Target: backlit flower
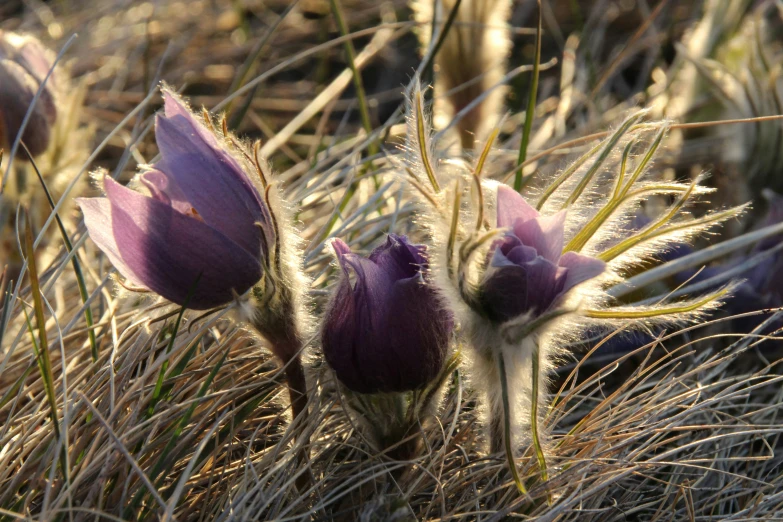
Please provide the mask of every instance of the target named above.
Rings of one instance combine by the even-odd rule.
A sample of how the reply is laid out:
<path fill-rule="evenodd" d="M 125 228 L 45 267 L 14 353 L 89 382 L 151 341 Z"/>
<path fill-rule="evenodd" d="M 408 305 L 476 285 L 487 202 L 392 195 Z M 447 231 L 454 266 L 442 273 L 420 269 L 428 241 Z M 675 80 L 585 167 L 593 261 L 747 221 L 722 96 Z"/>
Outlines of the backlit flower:
<path fill-rule="evenodd" d="M 269 214 L 259 190 L 239 163 L 175 94 L 165 91 L 165 114 L 156 118 L 156 137 L 162 159 L 141 175 L 140 181 L 150 194 L 144 194 L 125 187 L 108 177 L 105 181 L 106 198 L 81 198 L 78 202 L 84 213 L 86 225 L 94 242 L 105 252 L 119 272 L 134 285 L 146 287 L 177 304 L 184 304 L 190 292 L 194 292 L 188 304 L 192 309 L 206 309 L 226 304 L 247 291 L 260 280 Z"/>
<path fill-rule="evenodd" d="M 518 193 L 506 185 L 499 185 L 497 191 L 497 228 L 510 228 L 501 241 L 497 242 L 491 254 L 491 261 L 480 285 L 480 299 L 484 309 L 491 320 L 503 322 L 527 313 L 538 314 L 544 313 L 561 297 L 578 284 L 601 274 L 605 268 L 605 263 L 592 257 L 572 252 L 563 253 L 566 210 L 544 217 Z"/>
<path fill-rule="evenodd" d="M 453 324 L 451 314 L 444 309 L 434 289 L 423 276 L 428 264 L 424 246 L 409 243 L 406 237 L 390 234 L 385 244 L 377 248 L 366 258 L 352 253 L 344 242 L 336 239 L 332 244 L 343 272 L 343 276 L 327 312 L 322 331 L 323 350 L 327 361 L 334 370 L 338 379 L 348 388 L 357 393 L 402 392 L 424 388 L 440 374 L 447 353 Z M 350 275 L 352 271 L 356 280 L 351 284 Z"/>

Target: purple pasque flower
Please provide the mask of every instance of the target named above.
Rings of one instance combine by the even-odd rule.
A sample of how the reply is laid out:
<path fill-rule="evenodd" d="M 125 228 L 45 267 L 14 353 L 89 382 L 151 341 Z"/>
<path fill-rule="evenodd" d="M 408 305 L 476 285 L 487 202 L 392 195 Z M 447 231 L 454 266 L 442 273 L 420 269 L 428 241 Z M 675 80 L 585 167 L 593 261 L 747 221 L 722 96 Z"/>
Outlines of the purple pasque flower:
<path fill-rule="evenodd" d="M 453 324 L 452 314 L 444 308 L 435 290 L 423 277 L 428 265 L 425 246 L 410 244 L 406 237 L 390 234 L 385 244 L 377 248 L 366 258 L 353 253 L 344 242 L 335 239 L 332 245 L 344 273 L 326 313 L 322 331 L 322 341 L 325 358 L 343 384 L 356 393 L 405 392 L 423 388 L 437 377 L 442 369 L 449 345 Z M 352 286 L 350 277 L 351 270 L 356 277 Z"/>
<path fill-rule="evenodd" d="M 504 322 L 528 314 L 540 315 L 550 309 L 560 298 L 577 285 L 601 274 L 605 268 L 605 263 L 595 258 L 573 252 L 562 253 L 564 242 L 565 209 L 557 214 L 544 216 L 526 202 L 524 198 L 510 187 L 499 185 L 497 192 L 497 228 L 509 228 L 504 237 L 493 245 L 488 268 L 479 286 L 479 297 L 482 309 L 491 321 Z"/>
<path fill-rule="evenodd" d="M 783 255 L 779 252 L 769 256 L 741 276 L 746 279 L 741 285 L 733 298 L 727 301 L 726 307 L 730 312 L 739 313 L 766 308 L 773 308 L 783 305 Z M 764 216 L 759 222 L 757 228 L 762 228 L 783 223 L 783 197 L 769 189 L 763 189 L 762 196 L 766 199 L 767 210 Z M 737 265 L 749 259 L 763 254 L 778 246 L 783 239 L 783 235 L 776 235 L 761 240 L 752 248 L 750 252 L 733 263 Z M 731 268 L 731 264 L 725 268 Z"/>
<path fill-rule="evenodd" d="M 0 30 L 0 148 L 10 149 L 20 130 L 22 123 L 35 95 L 52 66 L 54 61 L 51 53 L 37 40 L 33 37 Z M 57 116 L 54 89 L 55 77 L 52 75 L 41 93 L 23 133 L 22 139 L 32 155 L 36 156 L 44 152 L 49 144 L 52 128 Z"/>
<path fill-rule="evenodd" d="M 141 175 L 139 180 L 150 193 L 146 195 L 120 185 L 109 177 L 105 178 L 105 198 L 77 198 L 83 212 L 87 228 L 94 242 L 105 252 L 119 272 L 133 284 L 145 287 L 182 306 L 193 289 L 188 308 L 207 309 L 226 304 L 247 291 L 261 279 L 270 220 L 268 210 L 258 189 L 238 161 L 215 136 L 188 108 L 176 94 L 164 89 L 165 113 L 156 117 L 156 139 L 162 159 Z"/>

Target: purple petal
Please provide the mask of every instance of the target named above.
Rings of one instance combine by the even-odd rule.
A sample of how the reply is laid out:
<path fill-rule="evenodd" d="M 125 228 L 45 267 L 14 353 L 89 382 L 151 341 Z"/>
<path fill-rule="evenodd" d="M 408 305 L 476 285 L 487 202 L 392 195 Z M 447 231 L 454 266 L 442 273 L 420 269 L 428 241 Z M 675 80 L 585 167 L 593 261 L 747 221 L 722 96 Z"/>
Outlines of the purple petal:
<path fill-rule="evenodd" d="M 141 182 L 150 190 L 152 197 L 172 207 L 176 210 L 188 216 L 200 218 L 199 214 L 187 200 L 185 195 L 174 180 L 167 176 L 163 172 L 156 170 L 151 170 L 142 174 L 140 178 Z"/>
<path fill-rule="evenodd" d="M 325 358 L 345 386 L 358 393 L 401 392 L 423 388 L 439 374 L 446 354 L 453 325 L 451 315 L 440 305 L 432 288 L 425 285 L 421 278 L 410 278 L 382 285 L 377 284 L 385 279 L 372 274 L 379 267 L 370 261 L 349 253 L 350 265 L 357 268 L 357 281 L 352 290 L 347 276 L 342 280 L 325 318 L 322 339 Z"/>
<path fill-rule="evenodd" d="M 406 237 L 393 234 L 389 234 L 385 244 L 377 248 L 369 255 L 369 259 L 375 263 L 393 280 L 397 280 L 416 277 L 421 273 L 421 269 L 427 267 L 427 260 L 425 256 L 426 246 L 411 244 Z"/>
<path fill-rule="evenodd" d="M 55 56 L 37 40 L 33 38 L 26 38 L 20 49 L 16 60 L 32 75 L 40 82 L 43 82 L 50 70 L 54 66 Z M 52 71 L 47 84 L 55 85 L 58 79 L 57 71 Z"/>
<path fill-rule="evenodd" d="M 91 235 L 125 277 L 152 290 L 175 303 L 183 304 L 197 281 L 195 292 L 188 305 L 191 309 L 206 309 L 229 303 L 235 295 L 244 293 L 261 278 L 261 267 L 257 260 L 228 238 L 199 220 L 179 213 L 166 204 L 126 188 L 106 177 L 105 187 L 110 205 L 110 219 L 105 221 L 105 203 L 84 205 L 87 225 Z"/>
<path fill-rule="evenodd" d="M 343 256 L 352 253 L 350 247 L 343 241 L 336 238 L 331 241 L 331 245 L 334 250 L 337 257 L 339 263 L 341 267 L 346 275 L 348 272 L 348 267 L 344 264 L 343 260 Z"/>
<path fill-rule="evenodd" d="M 508 261 L 516 265 L 521 265 L 533 261 L 538 255 L 535 248 L 520 244 L 520 245 L 511 249 L 505 256 Z"/>
<path fill-rule="evenodd" d="M 541 214 L 533 207 L 516 191 L 505 185 L 499 185 L 497 191 L 497 227 L 499 228 L 512 226 L 518 220 L 527 221 L 536 218 Z"/>
<path fill-rule="evenodd" d="M 489 271 L 480 287 L 482 305 L 491 320 L 501 322 L 510 320 L 529 312 L 542 313 L 547 310 L 561 292 L 565 281 L 566 270 L 539 256 L 532 261 L 521 265 L 509 264 Z"/>
<path fill-rule="evenodd" d="M 567 211 L 563 210 L 553 215 L 543 216 L 527 221 L 516 221 L 513 226 L 513 233 L 524 245 L 532 247 L 536 249 L 539 255 L 556 264 L 562 253 L 564 242 L 564 225 Z"/>
<path fill-rule="evenodd" d="M 261 230 L 255 223 L 267 223 L 265 204 L 237 161 L 218 143 L 216 139 L 174 94 L 166 92 L 166 117 L 156 117 L 156 139 L 163 159 L 154 166 L 173 179 L 181 189 L 187 199 L 202 217 L 205 222 L 231 239 L 255 257 L 261 255 Z"/>
<path fill-rule="evenodd" d="M 137 278 L 134 272 L 121 256 L 113 234 L 111 201 L 104 197 L 97 198 L 76 198 L 75 200 L 83 212 L 86 226 L 92 240 L 108 257 L 114 267 L 134 286 L 144 286 L 143 282 Z"/>
<path fill-rule="evenodd" d="M 383 306 L 384 302 L 387 298 L 394 280 L 380 267 L 372 261 L 354 253 L 338 254 L 338 260 L 346 275 L 352 269 L 355 275 L 355 282 L 353 288 L 354 294 L 357 300 L 361 301 L 362 305 L 360 313 L 366 315 L 367 321 L 374 323 L 380 319 L 377 313 Z"/>
<path fill-rule="evenodd" d="M 566 292 L 575 286 L 583 282 L 598 276 L 604 272 L 606 265 L 603 261 L 592 257 L 572 252 L 566 252 L 560 259 L 558 265 L 568 270 L 565 280 L 565 284 L 562 291 Z"/>
<path fill-rule="evenodd" d="M 529 309 L 534 310 L 538 313 L 542 313 L 546 311 L 560 294 L 562 293 L 567 280 L 567 268 L 554 265 L 544 258 L 540 257 L 532 262 L 527 264 L 528 304 Z"/>

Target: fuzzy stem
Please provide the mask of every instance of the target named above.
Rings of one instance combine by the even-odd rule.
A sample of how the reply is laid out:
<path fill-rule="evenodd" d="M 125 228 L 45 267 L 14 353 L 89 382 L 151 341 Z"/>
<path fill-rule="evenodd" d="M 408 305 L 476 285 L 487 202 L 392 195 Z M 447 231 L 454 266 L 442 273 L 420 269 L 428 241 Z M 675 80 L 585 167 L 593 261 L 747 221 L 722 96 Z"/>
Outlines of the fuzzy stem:
<path fill-rule="evenodd" d="M 411 461 L 419 455 L 422 447 L 423 438 L 423 434 L 419 429 L 418 422 L 409 419 L 408 421 L 397 426 L 393 433 L 380 441 L 380 449 L 389 459 L 397 461 Z M 411 466 L 406 466 L 394 473 L 396 479 L 400 480 L 411 468 Z"/>
<path fill-rule="evenodd" d="M 504 417 L 502 404 L 498 403 L 495 401 L 491 401 L 489 425 L 489 452 L 493 455 L 504 451 L 504 438 L 503 434 L 504 430 Z"/>
<path fill-rule="evenodd" d="M 540 469 L 541 477 L 543 482 L 548 482 L 548 474 L 546 461 L 542 446 L 540 441 L 538 427 L 538 409 L 540 374 L 540 351 L 538 342 L 534 341 L 532 360 L 532 381 L 531 404 L 531 432 L 534 449 Z M 551 495 L 548 494 L 548 501 L 551 506 Z"/>
<path fill-rule="evenodd" d="M 307 413 L 307 402 L 308 404 L 306 381 L 303 367 L 300 356 L 296 356 L 287 363 L 285 368 L 285 372 L 288 388 L 289 396 L 292 408 L 293 420 L 298 419 L 301 415 L 304 419 Z"/>
<path fill-rule="evenodd" d="M 503 422 L 502 439 L 504 442 L 505 451 L 509 467 L 514 481 L 520 493 L 526 495 L 527 491 L 519 476 L 514 457 L 511 432 L 511 413 L 509 395 L 508 382 L 505 365 L 504 357 L 502 351 L 497 354 L 498 371 L 500 375 L 501 388 L 502 392 L 502 411 Z M 494 418 L 492 424 L 500 422 Z"/>
<path fill-rule="evenodd" d="M 300 446 L 297 457 L 298 465 L 305 468 L 309 460 L 309 436 L 304 433 L 308 411 L 308 401 L 307 388 L 303 365 L 300 355 L 296 355 L 289 360 L 285 362 L 285 375 L 292 412 L 292 424 L 300 419 L 294 437 L 295 442 Z M 304 492 L 311 485 L 311 473 L 307 470 L 297 477 L 296 485 L 300 492 Z"/>

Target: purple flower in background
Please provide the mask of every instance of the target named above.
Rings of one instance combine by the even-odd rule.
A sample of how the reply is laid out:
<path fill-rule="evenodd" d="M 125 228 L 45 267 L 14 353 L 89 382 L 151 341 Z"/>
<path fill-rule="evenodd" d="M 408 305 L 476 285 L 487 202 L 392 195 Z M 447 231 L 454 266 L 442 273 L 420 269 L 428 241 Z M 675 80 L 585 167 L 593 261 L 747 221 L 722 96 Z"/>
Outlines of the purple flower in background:
<path fill-rule="evenodd" d="M 259 192 L 240 164 L 175 94 L 164 90 L 165 114 L 156 117 L 156 138 L 162 159 L 139 178 L 151 195 L 145 195 L 120 185 L 109 177 L 105 179 L 106 198 L 81 198 L 77 200 L 83 211 L 87 228 L 94 242 L 105 252 L 119 272 L 133 284 L 146 287 L 173 302 L 182 305 L 193 288 L 194 294 L 188 304 L 191 309 L 207 309 L 226 304 L 247 291 L 261 278 L 269 213 Z"/>
<path fill-rule="evenodd" d="M 53 56 L 39 41 L 34 38 L 0 30 L 0 148 L 9 149 L 16 138 L 26 114 L 38 89 L 53 65 Z M 52 75 L 40 95 L 22 136 L 22 140 L 35 157 L 45 151 L 50 141 L 51 131 L 57 116 L 53 86 L 56 78 Z"/>
<path fill-rule="evenodd" d="M 605 263 L 595 258 L 572 252 L 563 253 L 566 210 L 553 215 L 543 216 L 525 201 L 523 197 L 511 188 L 501 185 L 497 192 L 497 228 L 511 228 L 493 247 L 488 268 L 481 282 L 479 290 L 482 307 L 490 320 L 504 322 L 528 313 L 539 315 L 545 312 L 561 297 L 578 284 L 600 275 L 605 270 Z"/>
<path fill-rule="evenodd" d="M 323 350 L 327 361 L 343 384 L 356 393 L 404 392 L 423 388 L 437 377 L 441 370 L 447 353 L 453 324 L 452 314 L 445 309 L 432 286 L 425 281 L 422 273 L 428 267 L 424 246 L 410 244 L 405 236 L 390 234 L 385 244 L 377 248 L 366 258 L 352 253 L 344 242 L 336 239 L 332 244 L 344 274 L 326 313 L 322 333 Z M 351 270 L 356 275 L 353 287 L 349 278 Z"/>
<path fill-rule="evenodd" d="M 754 303 L 760 306 L 777 307 L 783 304 L 783 255 L 777 253 L 755 267 L 747 275 L 747 285 L 762 298 L 761 302 Z M 769 189 L 763 189 L 762 194 L 767 201 L 767 211 L 765 216 L 759 224 L 759 228 L 770 226 L 783 222 L 783 197 Z M 783 234 L 766 238 L 755 245 L 748 257 L 752 257 L 775 247 L 783 240 Z"/>

